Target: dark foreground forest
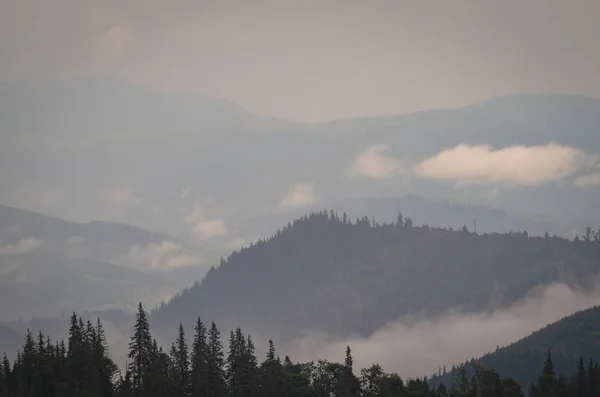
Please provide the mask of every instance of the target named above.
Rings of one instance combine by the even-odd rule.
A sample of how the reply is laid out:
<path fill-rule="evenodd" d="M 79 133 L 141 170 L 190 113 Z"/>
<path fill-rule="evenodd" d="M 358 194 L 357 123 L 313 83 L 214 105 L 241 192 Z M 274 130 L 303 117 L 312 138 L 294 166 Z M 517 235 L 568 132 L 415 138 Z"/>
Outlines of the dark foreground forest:
<path fill-rule="evenodd" d="M 346 350 L 344 363 L 335 363 L 322 360 L 306 363 L 293 363 L 289 357 L 279 358 L 271 341 L 265 360 L 259 363 L 252 338 L 239 328 L 229 334 L 228 352 L 224 351 L 220 332 L 214 322 L 208 327 L 198 318 L 190 348 L 183 327 L 179 325 L 179 335 L 167 353 L 152 337 L 146 313 L 140 303 L 129 347 L 129 362 L 123 373 L 110 358 L 106 339 L 101 321 L 84 323 L 74 312 L 71 318 L 68 342 L 54 342 L 40 332 L 36 337 L 29 331 L 22 348 L 12 364 L 5 354 L 0 366 L 0 397 L 38 397 L 79 396 L 84 397 L 179 396 L 236 397 L 361 397 L 391 396 L 406 397 L 520 397 L 528 393 L 533 397 L 596 397 L 600 391 L 600 367 L 592 361 L 586 366 L 581 356 L 577 373 L 570 377 L 556 375 L 549 351 L 538 380 L 525 393 L 517 382 L 510 378 L 503 378 L 495 371 L 475 364 L 470 372 L 465 366 L 458 369 L 451 385 L 441 384 L 434 387 L 427 378 L 403 380 L 399 374 L 387 373 L 377 364 L 355 373 L 350 346 Z"/>

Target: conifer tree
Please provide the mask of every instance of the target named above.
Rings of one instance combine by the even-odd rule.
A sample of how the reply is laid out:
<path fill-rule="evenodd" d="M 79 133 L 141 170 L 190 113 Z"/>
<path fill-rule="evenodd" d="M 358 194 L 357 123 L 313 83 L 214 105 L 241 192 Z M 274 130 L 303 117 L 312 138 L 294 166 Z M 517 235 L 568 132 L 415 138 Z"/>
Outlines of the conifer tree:
<path fill-rule="evenodd" d="M 352 358 L 350 346 L 347 346 L 345 356 L 345 365 L 351 372 L 353 369 L 353 358 Z"/>
<path fill-rule="evenodd" d="M 225 397 L 227 394 L 227 388 L 223 347 L 221 340 L 221 335 L 215 323 L 213 321 L 209 333 L 209 340 L 207 360 L 208 368 L 208 381 L 210 393 L 209 397 Z"/>
<path fill-rule="evenodd" d="M 244 351 L 243 362 L 243 367 L 245 382 L 246 383 L 244 393 L 244 397 L 249 397 L 256 396 L 258 392 L 258 364 L 256 356 L 255 347 L 254 342 L 249 334 L 246 341 L 246 350 Z"/>
<path fill-rule="evenodd" d="M 178 335 L 175 345 L 173 347 L 172 355 L 175 384 L 178 391 L 178 395 L 185 396 L 189 394 L 190 382 L 190 378 L 189 355 L 183 326 L 180 322 L 179 326 Z"/>
<path fill-rule="evenodd" d="M 259 371 L 259 376 L 258 393 L 260 397 L 285 397 L 289 395 L 291 391 L 290 388 L 291 386 L 288 380 L 288 375 L 285 369 L 277 359 L 275 353 L 275 348 L 272 340 L 269 340 L 269 348 L 266 359 L 261 365 Z M 285 364 L 291 365 L 290 359 L 286 356 Z"/>
<path fill-rule="evenodd" d="M 143 396 L 143 380 L 151 362 L 150 354 L 152 346 L 152 340 L 147 315 L 141 303 L 139 303 L 138 310 L 134 327 L 134 334 L 131 338 L 129 346 L 129 352 L 128 356 L 131 361 L 128 368 L 130 372 L 132 380 L 132 388 L 135 396 Z"/>
<path fill-rule="evenodd" d="M 243 373 L 243 355 L 246 348 L 245 343 L 245 338 L 244 338 L 240 328 L 238 328 L 234 333 L 233 329 L 230 333 L 229 342 L 229 350 L 226 362 L 226 374 L 228 390 L 231 397 L 244 397 L 242 391 Z"/>
<path fill-rule="evenodd" d="M 190 391 L 193 396 L 203 395 L 209 393 L 208 376 L 208 363 L 209 349 L 207 339 L 207 330 L 200 317 L 198 317 L 195 329 L 194 341 L 193 341 L 191 357 Z"/>
<path fill-rule="evenodd" d="M 66 352 L 67 370 L 70 385 L 73 392 L 81 391 L 85 382 L 85 358 L 83 332 L 80 320 L 75 312 L 73 312 L 70 319 L 70 323 L 68 343 Z"/>
<path fill-rule="evenodd" d="M 580 356 L 579 359 L 578 363 L 577 384 L 577 397 L 585 397 L 587 392 L 586 390 L 587 376 L 584 362 L 582 356 Z"/>
<path fill-rule="evenodd" d="M 547 354 L 547 356 L 545 364 L 543 368 L 542 373 L 544 375 L 555 376 L 554 369 L 554 364 L 553 366 L 551 351 L 549 350 Z"/>
<path fill-rule="evenodd" d="M 8 377 L 4 367 L 4 360 L 0 362 L 0 396 L 7 396 L 8 394 L 7 387 Z"/>

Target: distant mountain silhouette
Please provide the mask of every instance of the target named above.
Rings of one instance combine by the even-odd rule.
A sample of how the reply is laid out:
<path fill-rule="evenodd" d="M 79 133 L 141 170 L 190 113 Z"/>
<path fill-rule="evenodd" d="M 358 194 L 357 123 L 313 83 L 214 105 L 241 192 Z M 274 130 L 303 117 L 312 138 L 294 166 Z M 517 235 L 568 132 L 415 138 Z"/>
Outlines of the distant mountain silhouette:
<path fill-rule="evenodd" d="M 159 247 L 165 241 L 181 244 L 166 234 L 157 233 L 122 224 L 104 222 L 74 223 L 36 213 L 0 205 L 0 289 L 3 293 L 0 302 L 0 320 L 28 319 L 32 316 L 57 316 L 71 311 L 120 309 L 129 310 L 134 308 L 139 300 L 154 304 L 192 282 L 186 277 L 185 282 L 177 283 L 175 274 L 167 274 L 144 267 L 161 252 L 146 254 L 130 264 L 137 252 L 143 252 L 144 247 Z"/>
<path fill-rule="evenodd" d="M 105 219 L 106 204 L 97 190 L 118 182 L 130 185 L 145 203 L 117 214 L 120 221 L 174 234 L 190 232 L 183 219 L 177 195 L 189 184 L 193 187 L 193 199 L 213 198 L 219 205 L 219 217 L 231 218 L 256 216 L 257 208 L 275 212 L 282 197 L 295 183 L 306 181 L 315 184 L 317 202 L 335 202 L 359 195 L 385 197 L 414 194 L 435 199 L 455 199 L 478 205 L 488 205 L 525 215 L 542 215 L 557 223 L 593 221 L 600 224 L 595 201 L 589 197 L 593 189 L 582 189 L 568 184 L 564 186 L 548 185 L 504 190 L 492 199 L 487 194 L 489 187 L 463 187 L 458 189 L 433 181 L 415 178 L 403 182 L 394 177 L 383 180 L 347 177 L 356 155 L 372 145 L 387 145 L 387 155 L 409 166 L 457 145 L 491 145 L 496 149 L 517 145 L 545 145 L 553 141 L 594 155 L 599 153 L 600 100 L 576 96 L 551 94 L 513 95 L 462 108 L 434 110 L 405 115 L 351 119 L 319 124 L 298 123 L 256 115 L 226 100 L 158 90 L 112 81 L 99 80 L 35 86 L 0 84 L 0 156 L 12 165 L 0 171 L 5 190 L 0 201 L 17 206 L 26 199 L 20 192 L 30 187 L 56 186 L 63 198 L 52 205 L 51 214 L 70 219 Z M 46 211 L 33 201 L 27 208 Z M 32 146 L 42 146 L 44 150 L 29 151 Z M 84 184 L 77 182 L 91 179 L 94 183 Z"/>

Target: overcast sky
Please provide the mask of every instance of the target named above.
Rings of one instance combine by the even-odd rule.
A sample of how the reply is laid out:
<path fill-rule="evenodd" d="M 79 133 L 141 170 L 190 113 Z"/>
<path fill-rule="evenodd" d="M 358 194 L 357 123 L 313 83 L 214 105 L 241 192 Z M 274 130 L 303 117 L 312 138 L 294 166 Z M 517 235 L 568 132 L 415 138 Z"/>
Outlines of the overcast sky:
<path fill-rule="evenodd" d="M 29 81 L 60 78 L 73 79 L 89 76 L 113 77 L 171 90 L 183 90 L 228 98 L 255 112 L 298 120 L 311 121 L 379 114 L 401 113 L 430 108 L 464 105 L 507 93 L 554 91 L 600 97 L 600 45 L 600 2 L 596 0 L 418 1 L 347 1 L 171 0 L 0 0 L 0 81 Z"/>

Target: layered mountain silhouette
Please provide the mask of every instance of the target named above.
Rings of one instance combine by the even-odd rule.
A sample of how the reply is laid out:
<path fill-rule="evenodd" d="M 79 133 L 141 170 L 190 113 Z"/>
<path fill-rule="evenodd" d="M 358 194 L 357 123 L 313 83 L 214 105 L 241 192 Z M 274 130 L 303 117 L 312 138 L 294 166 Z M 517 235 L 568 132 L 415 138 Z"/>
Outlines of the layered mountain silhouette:
<path fill-rule="evenodd" d="M 417 194 L 434 199 L 456 199 L 478 205 L 490 204 L 509 211 L 557 218 L 556 223 L 600 221 L 595 215 L 595 203 L 589 199 L 591 190 L 573 186 L 572 182 L 507 189 L 491 199 L 488 193 L 493 187 L 463 187 L 459 189 L 422 178 L 404 179 L 397 175 L 387 178 L 351 178 L 349 172 L 357 155 L 373 145 L 384 145 L 389 149 L 384 154 L 408 169 L 424 159 L 460 145 L 490 145 L 496 150 L 515 145 L 546 145 L 552 142 L 584 151 L 592 156 L 600 153 L 598 138 L 600 100 L 583 97 L 551 94 L 513 95 L 462 108 L 435 110 L 406 115 L 354 119 L 318 124 L 297 123 L 255 115 L 228 101 L 163 91 L 108 81 L 85 81 L 69 84 L 56 83 L 34 87 L 4 84 L 0 86 L 0 155 L 13 166 L 3 168 L 0 179 L 7 188 L 0 200 L 8 204 L 34 209 L 70 219 L 111 219 L 176 234 L 190 232 L 180 208 L 179 193 L 188 185 L 192 186 L 192 201 L 210 198 L 220 205 L 210 215 L 230 221 L 256 215 L 256 208 L 275 211 L 286 192 L 296 183 L 309 182 L 314 185 L 317 202 L 335 202 L 360 195 L 383 197 Z M 116 184 L 130 188 L 139 203 L 119 212 L 108 211 L 111 207 L 98 192 Z M 50 185 L 62 199 L 43 207 L 32 195 L 43 194 Z M 44 151 L 30 150 L 42 144 Z"/>

